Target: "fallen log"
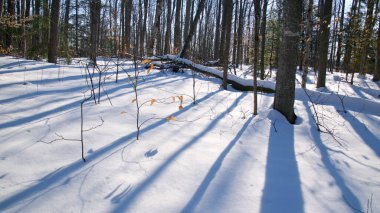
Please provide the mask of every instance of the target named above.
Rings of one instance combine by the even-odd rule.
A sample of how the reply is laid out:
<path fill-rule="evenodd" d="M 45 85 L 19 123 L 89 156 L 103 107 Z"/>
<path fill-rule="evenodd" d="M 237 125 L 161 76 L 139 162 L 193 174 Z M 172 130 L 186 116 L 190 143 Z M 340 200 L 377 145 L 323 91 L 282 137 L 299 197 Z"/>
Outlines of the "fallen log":
<path fill-rule="evenodd" d="M 164 55 L 162 56 L 157 56 L 148 58 L 149 60 L 154 61 L 169 61 L 182 67 L 184 66 L 195 71 L 206 75 L 215 77 L 223 80 L 223 72 L 214 68 L 209 67 L 194 63 L 187 59 L 181 58 L 176 55 Z M 235 89 L 241 91 L 253 91 L 253 79 L 244 79 L 232 74 L 228 74 L 227 79 L 227 83 L 231 85 Z M 262 80 L 258 80 L 258 91 L 266 93 L 275 93 L 275 83 L 271 81 Z"/>

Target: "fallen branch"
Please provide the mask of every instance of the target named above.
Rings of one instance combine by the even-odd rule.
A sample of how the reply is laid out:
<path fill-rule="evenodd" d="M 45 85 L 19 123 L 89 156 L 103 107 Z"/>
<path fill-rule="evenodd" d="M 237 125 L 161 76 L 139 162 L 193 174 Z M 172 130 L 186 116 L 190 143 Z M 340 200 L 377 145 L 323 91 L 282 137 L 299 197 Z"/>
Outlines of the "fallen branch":
<path fill-rule="evenodd" d="M 182 67 L 184 66 L 193 70 L 209 76 L 212 76 L 223 80 L 223 73 L 215 68 L 208 67 L 198 64 L 194 63 L 187 59 L 181 58 L 176 55 L 166 55 L 162 56 L 158 56 L 147 58 L 152 61 L 169 61 L 178 66 Z M 240 91 L 253 91 L 253 79 L 246 79 L 240 78 L 232 74 L 228 74 L 227 83 L 232 85 L 233 88 Z M 260 80 L 262 81 L 258 81 L 258 91 L 269 93 L 274 93 L 275 89 L 275 82 Z M 153 63 L 154 65 L 157 63 Z"/>

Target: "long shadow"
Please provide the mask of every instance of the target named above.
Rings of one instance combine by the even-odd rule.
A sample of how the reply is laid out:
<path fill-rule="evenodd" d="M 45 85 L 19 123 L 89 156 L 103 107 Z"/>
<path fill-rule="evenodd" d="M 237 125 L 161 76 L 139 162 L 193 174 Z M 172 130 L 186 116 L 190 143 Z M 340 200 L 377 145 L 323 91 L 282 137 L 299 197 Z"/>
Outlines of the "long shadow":
<path fill-rule="evenodd" d="M 343 177 L 339 174 L 338 169 L 334 164 L 330 157 L 330 155 L 328 152 L 329 149 L 325 146 L 321 138 L 320 133 L 316 129 L 314 121 L 313 114 L 307 102 L 303 102 L 304 105 L 307 112 L 309 116 L 309 121 L 311 128 L 310 132 L 313 138 L 313 140 L 316 146 L 319 150 L 321 155 L 321 159 L 325 167 L 328 171 L 331 176 L 335 180 L 335 184 L 339 187 L 340 191 L 341 191 L 342 199 L 346 201 L 348 205 L 357 209 L 362 209 L 362 207 L 358 198 L 351 190 L 347 185 L 346 182 Z"/>
<path fill-rule="evenodd" d="M 39 96 L 46 95 L 63 93 L 74 92 L 82 91 L 88 88 L 86 84 L 82 86 L 70 87 L 71 88 L 63 89 L 50 90 L 46 91 L 47 90 L 36 91 L 12 97 L 5 99 L 0 100 L 0 104 L 5 104 L 22 99 L 33 97 L 38 95 Z M 122 89 L 131 88 L 130 84 L 126 83 L 126 78 L 122 78 L 118 81 L 123 83 L 114 84 L 114 82 L 106 82 L 105 86 L 112 85 L 110 84 L 117 85 L 112 88 L 108 89 L 107 92 L 109 94 L 116 92 Z M 140 87 L 139 89 L 149 88 L 154 86 L 154 85 L 146 87 L 141 87 L 146 83 L 154 83 L 160 81 L 161 81 L 161 79 L 157 79 L 155 75 L 153 75 L 148 78 L 144 78 L 146 79 L 140 83 Z M 164 83 L 171 83 L 175 81 L 182 80 L 180 79 L 179 79 L 167 82 Z M 53 81 L 57 83 L 58 80 Z M 103 95 L 104 91 L 103 93 L 103 90 L 101 95 Z M 81 78 L 83 78 L 84 79 L 85 78 L 81 76 Z M 155 79 L 156 80 L 151 80 L 151 79 Z"/>
<path fill-rule="evenodd" d="M 136 131 L 122 137 L 99 149 L 95 151 L 90 155 L 86 157 L 86 164 L 80 159 L 75 162 L 52 173 L 40 179 L 39 182 L 33 185 L 28 188 L 14 194 L 0 201 L 0 212 L 4 211 L 13 206 L 22 200 L 28 199 L 32 200 L 36 197 L 38 197 L 50 188 L 55 187 L 55 185 L 59 185 L 59 182 L 64 181 L 66 177 L 78 170 L 82 169 L 83 170 L 97 164 L 106 158 L 114 152 L 131 144 L 132 143 L 126 144 L 125 142 L 132 140 L 136 135 Z M 152 130 L 167 123 L 166 119 L 161 119 L 149 125 L 142 129 L 141 129 L 140 133 L 143 134 Z M 208 94 L 197 101 L 201 102 L 205 101 L 220 92 L 222 90 L 218 90 Z M 189 105 L 180 110 L 173 114 L 173 116 L 178 116 L 191 109 L 195 105 Z M 80 152 L 78 143 L 78 157 Z"/>
<path fill-rule="evenodd" d="M 357 117 L 353 115 L 348 111 L 346 112 L 348 113 L 341 113 L 342 117 L 348 122 L 350 123 L 350 125 L 354 128 L 352 128 L 372 150 L 379 158 L 380 156 L 380 139 L 376 136 L 368 129 L 365 126 Z"/>
<path fill-rule="evenodd" d="M 280 117 L 276 122 L 277 133 L 274 128 L 270 128 L 269 140 L 267 158 L 266 167 L 265 182 L 261 199 L 260 212 L 264 213 L 271 212 L 291 212 L 293 213 L 304 212 L 304 202 L 301 187 L 300 177 L 297 162 L 295 157 L 294 142 L 295 144 L 294 131 L 294 127 L 286 121 L 286 120 L 281 114 L 274 110 L 276 117 Z"/>
<path fill-rule="evenodd" d="M 78 108 L 83 98 L 79 98 L 79 99 L 67 104 L 57 107 L 53 109 L 34 114 L 25 117 L 10 121 L 2 123 L 0 123 L 0 129 L 4 128 L 8 128 L 20 125 L 38 120 L 43 118 L 60 112 L 67 111 L 71 109 Z M 109 90 L 107 90 L 108 95 L 110 95 L 115 92 L 119 90 L 124 89 L 131 86 L 125 85 L 121 85 L 123 86 L 116 87 Z M 141 87 L 140 89 L 154 88 L 157 85 L 151 85 L 149 86 Z M 23 95 L 20 97 L 34 97 L 29 95 Z M 134 92 L 130 90 L 129 92 L 123 93 L 123 95 Z M 172 82 L 180 80 L 178 78 L 177 80 L 172 80 L 174 81 Z M 50 94 L 50 91 L 46 93 Z M 101 97 L 105 98 L 104 95 Z M 164 82 L 167 83 L 171 83 L 169 82 Z"/>
<path fill-rule="evenodd" d="M 17 69 L 1 71 L 0 74 L 1 75 L 13 73 L 22 72 L 30 72 L 43 69 L 57 68 L 60 66 L 53 64 L 45 64 L 47 65 L 36 67 L 24 69 Z"/>
<path fill-rule="evenodd" d="M 196 208 L 202 199 L 207 189 L 210 185 L 213 180 L 216 176 L 221 167 L 223 162 L 226 157 L 230 152 L 242 135 L 248 127 L 251 122 L 253 119 L 253 117 L 250 117 L 245 123 L 240 130 L 225 149 L 222 152 L 212 166 L 195 193 L 194 193 L 192 197 L 181 212 L 193 212 Z"/>
<path fill-rule="evenodd" d="M 224 112 L 219 115 L 200 133 L 194 137 L 186 143 L 179 149 L 174 153 L 158 168 L 146 179 L 135 188 L 126 198 L 122 200 L 119 206 L 112 210 L 112 212 L 128 212 L 128 209 L 133 202 L 154 182 L 154 180 L 158 178 L 167 168 L 175 159 L 201 139 L 216 126 L 223 117 L 224 117 L 237 106 L 240 101 L 248 94 L 243 92 Z"/>
<path fill-rule="evenodd" d="M 5 64 L 0 66 L 0 69 L 4 69 L 16 66 L 20 66 L 21 64 L 36 63 L 35 61 L 25 60 L 21 60 L 19 61 L 18 61 L 10 63 Z M 18 59 L 13 59 L 16 60 Z M 2 73 L 1 71 L 0 73 Z"/>

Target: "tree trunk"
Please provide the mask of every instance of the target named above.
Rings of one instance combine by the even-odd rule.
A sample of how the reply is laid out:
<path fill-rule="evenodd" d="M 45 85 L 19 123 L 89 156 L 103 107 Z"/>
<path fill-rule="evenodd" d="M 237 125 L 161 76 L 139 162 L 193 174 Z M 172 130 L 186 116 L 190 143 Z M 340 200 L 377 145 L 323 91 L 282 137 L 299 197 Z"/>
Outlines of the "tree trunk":
<path fill-rule="evenodd" d="M 259 29 L 261 13 L 260 0 L 254 0 L 255 19 L 254 34 L 254 42 L 253 69 L 253 78 L 254 96 L 254 100 L 253 115 L 257 115 L 257 82 L 258 66 L 259 46 L 259 41 L 260 43 L 259 36 Z"/>
<path fill-rule="evenodd" d="M 193 21 L 191 24 L 190 29 L 188 36 L 187 36 L 183 46 L 179 55 L 182 58 L 186 56 L 187 49 L 189 48 L 190 44 L 191 41 L 197 27 L 197 24 L 199 20 L 201 14 L 205 6 L 206 0 L 200 0 L 199 5 L 197 9 L 197 11 Z"/>
<path fill-rule="evenodd" d="M 1 18 L 3 14 L 4 0 L 0 0 L 0 18 Z"/>
<path fill-rule="evenodd" d="M 191 5 L 192 1 L 190 0 L 186 0 L 185 18 L 185 22 L 184 27 L 183 36 L 186 38 L 188 34 L 191 21 L 190 18 L 190 16 L 192 4 Z"/>
<path fill-rule="evenodd" d="M 283 15 L 284 16 L 283 23 L 283 29 L 282 42 L 280 50 L 279 59 L 279 66 L 277 75 L 276 86 L 276 91 L 274 101 L 274 108 L 284 115 L 291 124 L 295 124 L 296 116 L 294 112 L 295 88 L 295 77 L 297 62 L 297 58 L 293 56 L 298 54 L 299 35 L 301 22 L 302 22 L 302 0 L 284 0 Z"/>
<path fill-rule="evenodd" d="M 237 52 L 236 60 L 237 64 L 242 64 L 242 56 L 243 50 L 242 46 L 243 40 L 243 34 L 244 28 L 243 30 L 244 24 L 245 15 L 247 4 L 246 6 L 247 1 L 246 0 L 242 1 L 244 2 L 240 1 L 240 7 L 238 25 L 238 32 L 237 30 L 238 35 Z"/>
<path fill-rule="evenodd" d="M 125 6 L 125 35 L 124 39 L 125 47 L 125 52 L 128 53 L 130 52 L 131 42 L 130 38 L 131 34 L 131 24 L 132 6 L 133 6 L 132 3 L 133 0 L 127 0 Z"/>
<path fill-rule="evenodd" d="M 160 31 L 160 19 L 162 12 L 162 10 L 163 0 L 157 0 L 156 6 L 156 10 L 155 15 L 153 28 L 148 47 L 147 54 L 148 56 L 152 56 L 154 53 L 154 52 L 155 47 L 157 51 L 157 44 L 156 40 L 158 39 Z"/>
<path fill-rule="evenodd" d="M 305 47 L 304 62 L 302 78 L 301 86 L 302 88 L 306 88 L 308 70 L 311 64 L 311 59 L 310 52 L 311 54 L 312 34 L 312 27 L 313 21 L 312 23 L 313 13 L 313 0 L 309 0 L 308 5 L 306 23 L 307 21 L 306 28 Z"/>
<path fill-rule="evenodd" d="M 90 5 L 90 48 L 89 52 L 90 60 L 95 64 L 97 63 L 96 59 L 98 50 L 99 36 L 100 15 L 101 7 L 101 1 L 99 0 L 91 0 Z"/>
<path fill-rule="evenodd" d="M 376 63 L 375 70 L 373 75 L 373 79 L 371 80 L 375 81 L 379 81 L 380 79 L 380 27 L 378 27 L 377 33 L 376 48 L 377 46 L 376 53 Z"/>
<path fill-rule="evenodd" d="M 326 75 L 327 64 L 328 52 L 329 40 L 330 28 L 331 18 L 332 4 L 332 0 L 321 0 L 321 15 L 320 32 L 318 50 L 318 71 L 317 88 L 324 87 L 325 87 Z"/>
<path fill-rule="evenodd" d="M 361 37 L 362 42 L 361 49 L 359 67 L 359 73 L 364 76 L 366 73 L 367 56 L 373 30 L 373 23 L 374 25 L 373 16 L 374 4 L 374 0 L 368 0 L 367 7 L 367 11 L 363 33 Z"/>
<path fill-rule="evenodd" d="M 265 46 L 266 40 L 266 20 L 268 0 L 264 0 L 263 5 L 263 10 L 261 26 L 260 32 L 261 38 L 260 63 L 260 79 L 263 80 L 264 80 L 265 69 L 264 64 L 265 49 L 266 45 Z"/>
<path fill-rule="evenodd" d="M 48 50 L 48 62 L 53 63 L 57 63 L 57 59 L 58 45 L 59 42 L 58 37 L 59 33 L 58 28 L 59 30 L 59 18 L 60 4 L 60 0 L 56 0 L 52 2 L 51 10 L 50 27 L 50 34 Z"/>
<path fill-rule="evenodd" d="M 341 54 L 342 44 L 343 36 L 344 18 L 345 4 L 345 0 L 342 0 L 341 17 L 340 15 L 339 25 L 338 40 L 337 45 L 336 62 L 336 66 L 339 70 L 341 66 Z"/>
<path fill-rule="evenodd" d="M 10 49 L 13 44 L 13 29 L 10 27 L 8 27 L 8 29 L 6 33 L 6 41 L 5 39 L 6 48 L 8 48 Z M 8 14 L 9 15 L 11 20 L 14 20 L 14 6 L 15 8 L 14 2 L 15 4 L 14 0 L 8 0 L 7 10 Z"/>
<path fill-rule="evenodd" d="M 350 19 L 348 25 L 346 29 L 346 34 L 347 39 L 346 43 L 343 65 L 346 75 L 346 81 L 349 73 L 351 69 L 351 61 L 353 46 L 353 39 L 351 38 L 353 34 L 352 29 L 354 28 L 356 20 L 355 19 L 357 18 L 356 15 L 358 3 L 360 1 L 356 0 L 353 0 Z"/>
<path fill-rule="evenodd" d="M 165 54 L 169 54 L 170 52 L 170 46 L 171 30 L 172 26 L 171 24 L 172 20 L 171 13 L 171 5 L 172 0 L 167 0 L 167 22 L 165 38 L 165 45 L 164 52 Z"/>
<path fill-rule="evenodd" d="M 78 32 L 79 28 L 79 1 L 77 0 L 75 2 L 76 7 L 75 8 L 75 43 L 76 55 L 79 56 L 80 56 L 79 51 L 79 36 Z"/>
<path fill-rule="evenodd" d="M 230 46 L 232 21 L 233 5 L 233 1 L 231 0 L 224 0 L 223 13 L 223 27 L 222 32 L 224 43 L 222 47 L 221 45 L 222 51 L 221 50 L 222 54 L 221 60 L 222 58 L 223 74 L 223 79 L 222 86 L 226 91 L 227 87 L 227 82 L 228 66 L 229 58 Z"/>
<path fill-rule="evenodd" d="M 179 52 L 181 45 L 181 34 L 180 23 L 181 15 L 182 1 L 180 0 L 176 0 L 176 6 L 174 30 L 174 52 L 177 53 Z"/>
<path fill-rule="evenodd" d="M 221 12 L 222 0 L 218 0 L 218 6 L 216 18 L 215 39 L 214 37 L 214 57 L 215 59 L 219 59 L 220 41 L 220 26 Z"/>

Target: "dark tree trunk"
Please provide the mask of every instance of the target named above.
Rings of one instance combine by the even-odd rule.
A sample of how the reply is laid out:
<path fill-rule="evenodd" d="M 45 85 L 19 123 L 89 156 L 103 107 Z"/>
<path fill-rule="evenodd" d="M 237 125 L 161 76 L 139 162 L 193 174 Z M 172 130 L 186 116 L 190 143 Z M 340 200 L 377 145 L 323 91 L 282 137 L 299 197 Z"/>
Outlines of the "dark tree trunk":
<path fill-rule="evenodd" d="M 30 0 L 26 0 L 25 16 L 25 17 L 29 17 L 30 15 L 30 5 L 31 7 L 30 2 L 31 4 Z M 0 0 L 1 3 L 3 0 Z"/>
<path fill-rule="evenodd" d="M 191 24 L 189 33 L 185 40 L 184 44 L 179 55 L 182 58 L 186 56 L 186 53 L 190 45 L 190 43 L 197 27 L 197 24 L 199 20 L 201 14 L 204 9 L 206 1 L 207 0 L 200 0 L 198 8 L 195 16 L 194 19 Z"/>
<path fill-rule="evenodd" d="M 311 64 L 311 59 L 310 52 L 311 54 L 312 34 L 312 27 L 313 21 L 312 23 L 313 11 L 313 0 L 309 0 L 308 3 L 308 5 L 306 23 L 305 49 L 304 60 L 303 70 L 301 86 L 302 88 L 306 88 L 308 70 Z"/>
<path fill-rule="evenodd" d="M 373 30 L 374 21 L 373 20 L 374 0 L 368 0 L 367 5 L 367 11 L 363 33 L 361 37 L 362 41 L 360 57 L 359 68 L 359 72 L 362 76 L 366 74 L 367 56 Z"/>
<path fill-rule="evenodd" d="M 376 53 L 376 65 L 372 80 L 375 81 L 379 81 L 380 79 L 380 27 L 378 27 L 377 33 L 376 48 L 377 46 Z"/>
<path fill-rule="evenodd" d="M 318 73 L 317 88 L 324 87 L 325 87 L 326 75 L 327 64 L 328 52 L 329 41 L 330 29 L 331 18 L 332 4 L 332 0 L 321 0 L 321 18 L 319 38 L 318 51 Z"/>
<path fill-rule="evenodd" d="M 181 34 L 180 23 L 181 15 L 182 1 L 180 0 L 176 0 L 176 7 L 175 18 L 174 35 L 174 51 L 175 53 L 179 52 L 181 45 L 181 38 L 182 40 Z"/>
<path fill-rule="evenodd" d="M 223 18 L 222 22 L 223 24 L 222 35 L 224 42 L 223 41 L 223 46 L 221 46 L 221 51 L 222 53 L 221 60 L 223 68 L 223 79 L 222 86 L 226 91 L 227 87 L 228 66 L 229 59 L 230 53 L 229 55 L 230 49 L 231 31 L 233 7 L 233 1 L 231 0 L 224 0 L 223 13 Z"/>
<path fill-rule="evenodd" d="M 298 54 L 299 35 L 302 18 L 302 0 L 284 0 L 283 15 L 284 16 L 283 23 L 283 29 L 282 42 L 280 50 L 279 59 L 279 67 L 276 80 L 276 91 L 274 101 L 274 108 L 284 115 L 291 124 L 295 124 L 296 116 L 294 112 L 295 88 L 295 75 L 297 63 L 297 58 L 293 56 Z"/>
<path fill-rule="evenodd" d="M 215 59 L 219 59 L 220 53 L 219 54 L 220 48 L 220 26 L 221 12 L 222 0 L 218 0 L 218 6 L 216 20 L 215 36 L 214 41 L 214 57 Z"/>
<path fill-rule="evenodd" d="M 184 27 L 183 36 L 186 38 L 188 34 L 191 21 L 190 18 L 191 9 L 192 5 L 192 0 L 186 0 L 185 18 L 185 22 Z"/>
<path fill-rule="evenodd" d="M 342 44 L 343 36 L 344 18 L 345 4 L 345 0 L 342 0 L 341 14 L 339 22 L 338 43 L 337 41 L 337 45 L 336 62 L 336 66 L 339 70 L 340 69 L 341 63 L 341 54 Z"/>
<path fill-rule="evenodd" d="M 261 13 L 260 0 L 254 0 L 255 19 L 254 34 L 254 42 L 253 69 L 253 78 L 254 96 L 254 100 L 253 115 L 257 115 L 257 82 L 258 66 L 259 46 L 259 31 L 260 19 Z"/>
<path fill-rule="evenodd" d="M 155 47 L 157 51 L 157 39 L 159 38 L 160 28 L 160 19 L 162 12 L 163 0 L 157 0 L 156 6 L 156 10 L 155 14 L 154 23 L 153 27 L 152 32 L 148 46 L 147 54 L 148 56 L 152 56 L 154 53 L 154 51 Z"/>
<path fill-rule="evenodd" d="M 4 0 L 0 0 L 0 18 L 1 18 L 3 14 Z"/>
<path fill-rule="evenodd" d="M 133 6 L 132 3 L 133 0 L 127 0 L 125 6 L 125 34 L 124 38 L 125 48 L 125 52 L 128 53 L 130 52 L 131 42 L 131 38 L 130 40 L 131 34 L 131 24 L 132 6 Z"/>
<path fill-rule="evenodd" d="M 101 1 L 99 0 L 91 0 L 90 5 L 90 48 L 89 52 L 90 60 L 95 64 L 97 63 L 96 60 L 98 50 L 99 36 L 100 15 L 101 7 Z"/>
<path fill-rule="evenodd" d="M 79 27 L 79 4 L 78 0 L 76 0 L 75 3 L 76 7 L 75 8 L 76 13 L 75 14 L 75 41 L 76 55 L 79 56 L 79 39 L 78 35 L 79 31 L 78 33 Z"/>
<path fill-rule="evenodd" d="M 167 0 L 167 22 L 165 38 L 165 43 L 164 52 L 165 54 L 169 54 L 170 52 L 170 47 L 171 29 L 172 25 L 171 24 L 172 20 L 171 13 L 171 9 L 172 3 L 171 5 L 172 0 Z"/>
<path fill-rule="evenodd" d="M 266 44 L 265 46 L 266 40 L 266 20 L 268 0 L 264 0 L 263 5 L 263 10 L 261 26 L 260 32 L 261 38 L 260 63 L 260 79 L 263 80 L 264 80 L 265 69 L 264 65 L 265 65 L 264 55 L 265 57 L 265 50 Z"/>
<path fill-rule="evenodd" d="M 52 1 L 51 13 L 50 24 L 50 36 L 48 50 L 48 62 L 53 63 L 57 63 L 57 56 L 59 39 L 58 34 L 59 36 L 58 28 L 59 30 L 59 18 L 60 4 L 60 0 L 54 0 L 56 1 Z"/>
<path fill-rule="evenodd" d="M 9 27 L 6 34 L 6 41 L 5 39 L 6 48 L 11 48 L 11 47 L 13 44 L 13 29 Z M 15 7 L 14 0 L 8 0 L 7 10 L 8 14 L 11 18 L 11 20 L 14 20 L 14 15 L 15 15 L 14 11 Z"/>

